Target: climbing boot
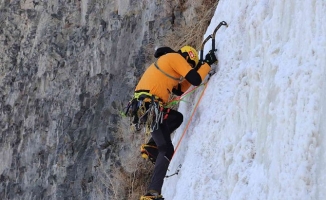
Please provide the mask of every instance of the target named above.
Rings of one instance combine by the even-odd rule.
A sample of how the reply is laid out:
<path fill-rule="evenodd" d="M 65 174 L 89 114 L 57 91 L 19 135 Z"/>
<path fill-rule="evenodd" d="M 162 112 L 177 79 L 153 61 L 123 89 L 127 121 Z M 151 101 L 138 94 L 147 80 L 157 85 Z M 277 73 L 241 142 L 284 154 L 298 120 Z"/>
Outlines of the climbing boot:
<path fill-rule="evenodd" d="M 155 145 L 149 144 L 144 144 L 142 145 L 141 146 L 140 150 L 141 152 L 141 156 L 145 159 L 149 159 L 154 165 L 158 154 L 158 149 L 156 145 L 154 144 Z"/>
<path fill-rule="evenodd" d="M 148 193 L 140 197 L 140 200 L 164 200 L 163 196 L 161 195 L 157 192 L 153 190 L 150 190 Z"/>

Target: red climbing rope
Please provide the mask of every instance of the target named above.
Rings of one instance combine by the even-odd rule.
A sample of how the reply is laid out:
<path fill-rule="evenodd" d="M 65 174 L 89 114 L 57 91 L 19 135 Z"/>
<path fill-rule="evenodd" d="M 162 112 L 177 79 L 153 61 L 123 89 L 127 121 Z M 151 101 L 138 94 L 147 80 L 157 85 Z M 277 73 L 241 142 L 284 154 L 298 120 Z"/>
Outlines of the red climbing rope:
<path fill-rule="evenodd" d="M 208 81 L 204 84 L 205 86 L 199 98 L 199 100 L 198 100 L 192 113 L 185 128 L 181 137 L 178 142 L 173 155 L 171 159 L 171 161 L 177 151 L 183 138 L 184 137 L 186 132 L 188 129 L 194 115 L 194 113 L 195 113 L 200 102 L 207 87 L 208 83 Z"/>

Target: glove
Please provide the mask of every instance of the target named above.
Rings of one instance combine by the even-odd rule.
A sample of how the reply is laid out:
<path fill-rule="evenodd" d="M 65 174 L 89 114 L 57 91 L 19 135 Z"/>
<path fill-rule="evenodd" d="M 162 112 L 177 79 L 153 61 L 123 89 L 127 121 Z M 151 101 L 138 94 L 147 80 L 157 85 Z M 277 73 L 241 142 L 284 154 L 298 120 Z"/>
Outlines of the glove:
<path fill-rule="evenodd" d="M 181 88 L 181 84 L 178 84 L 177 88 L 174 87 L 172 90 L 172 93 L 178 96 L 180 96 L 185 92 L 182 92 Z"/>
<path fill-rule="evenodd" d="M 207 64 L 211 65 L 218 61 L 215 55 L 214 51 L 210 50 L 212 51 L 208 51 L 210 52 L 205 56 L 205 58 L 204 62 L 209 63 Z"/>

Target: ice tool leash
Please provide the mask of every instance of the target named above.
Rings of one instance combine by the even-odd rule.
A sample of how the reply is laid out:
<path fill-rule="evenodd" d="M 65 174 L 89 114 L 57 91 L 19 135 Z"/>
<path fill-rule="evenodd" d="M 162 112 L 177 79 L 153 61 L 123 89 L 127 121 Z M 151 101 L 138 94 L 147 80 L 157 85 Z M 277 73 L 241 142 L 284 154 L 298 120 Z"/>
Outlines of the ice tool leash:
<path fill-rule="evenodd" d="M 204 84 L 204 88 L 201 93 L 199 98 L 193 110 L 191 115 L 183 132 L 177 144 L 173 155 L 171 159 L 172 160 L 178 149 L 188 129 L 194 115 L 202 98 L 204 94 L 211 76 L 215 74 L 215 70 L 213 68 L 210 73 L 208 78 Z M 228 26 L 226 22 L 225 21 L 221 21 L 214 30 L 212 34 L 206 37 L 201 46 L 200 53 L 200 63 L 203 63 L 204 61 L 203 56 L 203 52 L 205 44 L 211 39 L 212 39 L 212 49 L 209 51 L 216 51 L 215 46 L 215 40 L 216 32 L 223 26 Z M 179 172 L 179 171 L 181 167 L 181 163 L 178 167 L 178 168 L 177 172 Z M 173 174 L 173 175 L 177 175 L 178 173 Z M 165 176 L 167 177 L 171 177 L 171 175 L 169 176 Z"/>

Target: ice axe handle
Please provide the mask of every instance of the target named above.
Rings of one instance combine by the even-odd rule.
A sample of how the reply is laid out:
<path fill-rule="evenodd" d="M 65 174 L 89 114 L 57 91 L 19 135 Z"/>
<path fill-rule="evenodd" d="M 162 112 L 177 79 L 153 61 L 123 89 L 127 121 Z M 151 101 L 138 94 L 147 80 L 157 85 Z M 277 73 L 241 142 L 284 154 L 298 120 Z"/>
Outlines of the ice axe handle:
<path fill-rule="evenodd" d="M 218 25 L 213 32 L 212 36 L 211 34 L 212 40 L 212 51 L 216 51 L 215 46 L 215 37 L 216 33 L 219 29 L 221 26 L 228 26 L 226 22 L 225 21 L 221 21 Z"/>
<path fill-rule="evenodd" d="M 206 37 L 201 46 L 200 53 L 200 61 L 203 61 L 204 60 L 203 56 L 203 52 L 205 44 L 205 42 L 206 44 L 208 40 L 212 38 L 212 35 L 210 35 Z"/>

